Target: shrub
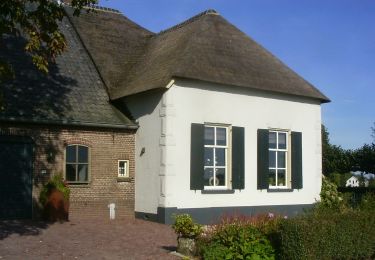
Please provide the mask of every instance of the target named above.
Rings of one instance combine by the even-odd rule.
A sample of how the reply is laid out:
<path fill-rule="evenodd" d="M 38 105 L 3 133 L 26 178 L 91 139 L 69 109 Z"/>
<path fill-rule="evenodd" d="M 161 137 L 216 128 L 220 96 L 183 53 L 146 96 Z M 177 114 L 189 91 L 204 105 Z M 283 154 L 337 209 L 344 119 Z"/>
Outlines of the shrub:
<path fill-rule="evenodd" d="M 375 243 L 373 236 L 375 233 L 375 219 L 370 211 L 356 211 L 350 210 L 345 212 L 341 212 L 333 210 L 319 210 L 295 218 L 282 221 L 279 226 L 279 236 L 280 245 L 278 249 L 281 259 L 373 259 L 375 256 Z"/>
<path fill-rule="evenodd" d="M 371 212 L 375 213 L 375 194 L 373 193 L 367 192 L 369 193 L 365 193 L 361 198 L 360 204 L 359 205 L 359 209 L 362 210 L 373 211 Z"/>
<path fill-rule="evenodd" d="M 343 200 L 342 195 L 339 191 L 338 193 L 337 187 L 334 183 L 330 182 L 327 178 L 323 178 L 322 181 L 322 187 L 320 195 L 321 199 L 320 207 L 335 208 L 339 208 L 343 206 Z"/>
<path fill-rule="evenodd" d="M 182 214 L 174 216 L 175 220 L 175 222 L 172 226 L 175 232 L 179 237 L 194 238 L 201 234 L 202 230 L 202 226 L 194 222 L 192 218 L 189 214 Z"/>
<path fill-rule="evenodd" d="M 267 238 L 252 222 L 255 219 L 247 218 L 225 218 L 220 224 L 215 227 L 209 237 L 200 240 L 200 251 L 204 259 L 274 259 L 275 257 L 273 248 L 270 241 Z"/>
<path fill-rule="evenodd" d="M 48 197 L 49 193 L 54 189 L 56 189 L 62 192 L 64 196 L 64 199 L 69 200 L 70 190 L 68 186 L 64 180 L 63 181 L 62 175 L 58 174 L 59 175 L 54 175 L 43 187 L 40 193 L 39 201 L 43 206 L 46 204 Z"/>

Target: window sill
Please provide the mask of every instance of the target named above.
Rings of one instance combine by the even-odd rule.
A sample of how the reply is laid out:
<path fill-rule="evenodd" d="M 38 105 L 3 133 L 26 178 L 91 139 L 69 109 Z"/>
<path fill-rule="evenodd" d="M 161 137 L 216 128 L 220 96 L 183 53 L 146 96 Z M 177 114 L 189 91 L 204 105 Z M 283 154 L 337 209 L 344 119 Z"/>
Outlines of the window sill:
<path fill-rule="evenodd" d="M 288 189 L 282 188 L 284 189 L 276 188 L 270 188 L 272 189 L 267 189 L 267 192 L 272 192 L 270 193 L 275 192 L 293 192 L 293 189 Z"/>
<path fill-rule="evenodd" d="M 235 190 L 221 190 L 213 189 L 211 190 L 203 190 L 202 189 L 201 194 L 234 194 Z"/>
<path fill-rule="evenodd" d="M 117 182 L 130 182 L 134 179 L 133 178 L 129 177 L 117 177 Z"/>
<path fill-rule="evenodd" d="M 69 188 L 89 188 L 91 183 L 89 182 L 69 182 L 67 183 Z"/>

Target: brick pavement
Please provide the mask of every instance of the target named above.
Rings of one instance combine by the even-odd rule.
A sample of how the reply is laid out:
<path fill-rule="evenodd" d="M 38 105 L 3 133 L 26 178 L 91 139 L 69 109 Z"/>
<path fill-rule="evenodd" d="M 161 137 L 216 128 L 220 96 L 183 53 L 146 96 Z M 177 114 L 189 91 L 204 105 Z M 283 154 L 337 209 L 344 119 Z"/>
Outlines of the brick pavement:
<path fill-rule="evenodd" d="M 170 252 L 175 250 L 176 244 L 176 236 L 170 226 L 160 224 L 136 219 L 130 217 L 115 220 L 87 219 L 74 219 L 68 222 L 62 223 L 51 223 L 28 221 L 0 221 L 0 259 L 115 259 L 180 259 L 170 254 Z"/>

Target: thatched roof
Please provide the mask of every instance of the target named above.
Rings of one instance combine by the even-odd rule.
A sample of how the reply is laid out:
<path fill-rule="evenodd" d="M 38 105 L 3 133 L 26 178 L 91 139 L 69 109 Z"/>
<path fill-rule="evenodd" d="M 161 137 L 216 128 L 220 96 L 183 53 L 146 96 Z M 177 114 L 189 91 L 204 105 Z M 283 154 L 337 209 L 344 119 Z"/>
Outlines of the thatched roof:
<path fill-rule="evenodd" d="M 301 96 L 316 99 L 322 102 L 329 102 L 328 98 L 317 89 L 289 68 L 269 52 L 213 10 L 206 11 L 182 23 L 162 32 L 155 34 L 134 23 L 119 13 L 98 11 L 89 13 L 84 13 L 78 18 L 72 17 L 68 9 L 69 17 L 77 30 L 83 42 L 95 63 L 108 89 L 109 95 L 112 100 L 146 91 L 165 88 L 172 78 L 185 78 L 199 80 L 291 95 Z"/>

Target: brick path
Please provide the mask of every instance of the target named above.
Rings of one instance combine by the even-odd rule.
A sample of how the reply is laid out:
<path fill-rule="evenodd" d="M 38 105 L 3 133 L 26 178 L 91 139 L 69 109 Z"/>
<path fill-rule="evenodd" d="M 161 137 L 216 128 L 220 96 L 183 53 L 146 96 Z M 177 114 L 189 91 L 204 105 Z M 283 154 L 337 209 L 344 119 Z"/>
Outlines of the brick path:
<path fill-rule="evenodd" d="M 63 223 L 50 223 L 26 221 L 0 221 L 0 259 L 109 259 L 180 259 L 170 254 L 170 252 L 175 250 L 176 244 L 176 236 L 173 231 L 169 226 L 131 218 L 127 218 L 114 221 L 93 219 L 88 220 L 78 219 Z"/>

